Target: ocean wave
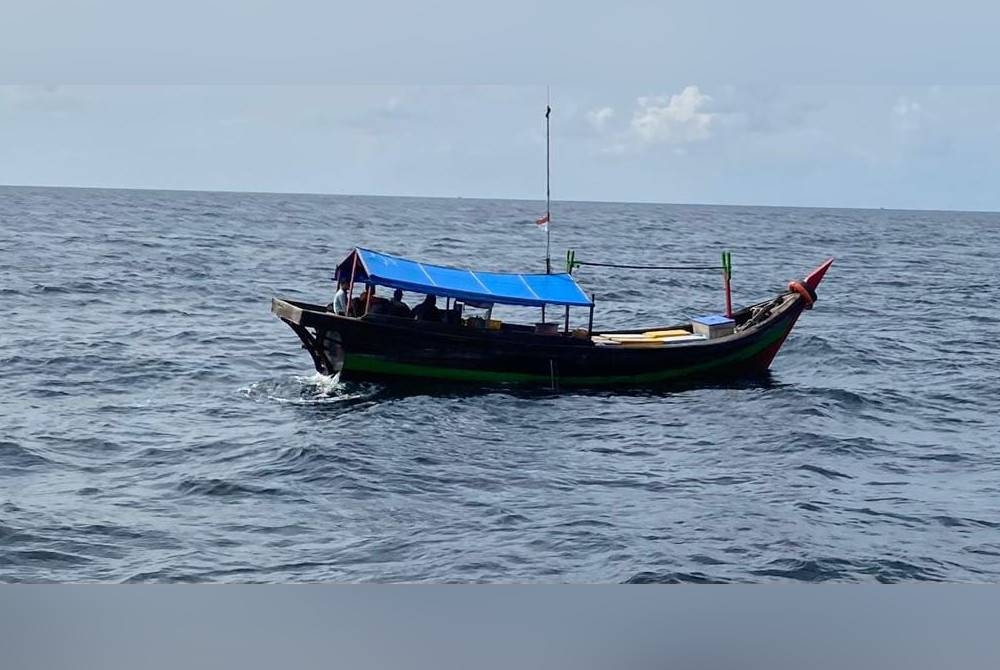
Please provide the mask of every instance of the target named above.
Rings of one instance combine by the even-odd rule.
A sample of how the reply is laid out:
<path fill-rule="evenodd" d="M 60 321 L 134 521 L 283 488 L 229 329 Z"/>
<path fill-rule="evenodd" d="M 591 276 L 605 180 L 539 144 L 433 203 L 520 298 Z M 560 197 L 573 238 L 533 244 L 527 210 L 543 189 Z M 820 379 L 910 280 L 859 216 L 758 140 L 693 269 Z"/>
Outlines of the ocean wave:
<path fill-rule="evenodd" d="M 731 583 L 732 580 L 725 579 L 715 576 L 711 576 L 697 572 L 653 572 L 647 571 L 635 574 L 623 583 L 630 584 L 722 584 Z"/>
<path fill-rule="evenodd" d="M 0 476 L 6 469 L 15 470 L 38 468 L 56 464 L 53 461 L 15 442 L 7 440 L 0 440 Z"/>
<path fill-rule="evenodd" d="M 215 478 L 208 479 L 192 478 L 187 478 L 176 484 L 176 490 L 185 495 L 200 495 L 218 497 L 272 496 L 277 496 L 285 494 L 285 490 L 275 487 L 266 487 L 223 480 Z"/>
<path fill-rule="evenodd" d="M 537 206 L 529 202 L 10 188 L 0 200 L 0 217 L 15 234 L 1 261 L 7 310 L 1 345 L 3 434 L 0 452 L 0 581 L 518 581 L 665 583 L 808 581 L 1000 581 L 1000 529 L 994 505 L 1000 489 L 990 474 L 1000 462 L 1000 403 L 994 390 L 1000 351 L 991 344 L 998 317 L 968 280 L 993 275 L 991 248 L 1000 248 L 999 216 L 739 207 L 561 203 L 560 239 L 584 260 L 661 264 L 714 263 L 718 248 L 734 248 L 736 303 L 763 298 L 828 254 L 837 257 L 814 309 L 803 313 L 767 375 L 745 381 L 597 391 L 462 387 L 444 383 L 360 384 L 311 373 L 309 356 L 267 307 L 275 294 L 330 300 L 333 267 L 354 244 L 438 260 L 495 269 L 543 269 L 542 248 L 508 232 Z M 598 296 L 595 327 L 672 323 L 723 307 L 718 273 L 616 273 L 583 267 L 576 278 Z M 496 314 L 508 321 L 530 310 Z"/>

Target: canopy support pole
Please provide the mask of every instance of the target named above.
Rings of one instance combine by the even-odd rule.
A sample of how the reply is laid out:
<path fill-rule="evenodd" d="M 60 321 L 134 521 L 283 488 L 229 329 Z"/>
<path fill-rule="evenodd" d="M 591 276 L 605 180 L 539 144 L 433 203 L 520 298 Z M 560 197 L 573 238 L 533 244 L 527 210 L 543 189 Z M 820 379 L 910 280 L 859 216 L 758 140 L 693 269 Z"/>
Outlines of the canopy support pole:
<path fill-rule="evenodd" d="M 568 304 L 565 308 L 565 318 L 564 333 L 568 335 L 569 329 L 569 314 L 570 308 Z"/>
<path fill-rule="evenodd" d="M 352 267 L 347 302 L 347 306 L 345 312 L 346 315 L 351 315 L 351 308 L 357 263 L 358 259 L 357 251 L 355 249 Z"/>
<path fill-rule="evenodd" d="M 545 117 L 546 121 L 546 227 L 546 274 L 551 274 L 550 245 L 550 232 L 551 228 L 550 207 L 550 152 L 549 129 L 549 120 L 551 109 L 549 103 L 548 88 L 547 91 L 547 104 Z"/>
<path fill-rule="evenodd" d="M 595 295 L 591 293 L 591 303 L 589 311 L 588 332 L 588 338 L 592 336 L 593 325 L 593 321 L 595 305 Z"/>

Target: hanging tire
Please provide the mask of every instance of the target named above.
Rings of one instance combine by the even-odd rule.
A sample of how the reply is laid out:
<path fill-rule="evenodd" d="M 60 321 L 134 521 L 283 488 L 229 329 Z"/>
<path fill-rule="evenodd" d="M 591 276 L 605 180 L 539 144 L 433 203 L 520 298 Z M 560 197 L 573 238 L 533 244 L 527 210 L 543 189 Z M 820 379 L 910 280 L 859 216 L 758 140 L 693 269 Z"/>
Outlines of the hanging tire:
<path fill-rule="evenodd" d="M 811 309 L 817 298 L 816 292 L 811 289 L 802 281 L 793 281 L 788 283 L 788 290 L 791 292 L 796 293 L 803 299 L 806 309 Z"/>

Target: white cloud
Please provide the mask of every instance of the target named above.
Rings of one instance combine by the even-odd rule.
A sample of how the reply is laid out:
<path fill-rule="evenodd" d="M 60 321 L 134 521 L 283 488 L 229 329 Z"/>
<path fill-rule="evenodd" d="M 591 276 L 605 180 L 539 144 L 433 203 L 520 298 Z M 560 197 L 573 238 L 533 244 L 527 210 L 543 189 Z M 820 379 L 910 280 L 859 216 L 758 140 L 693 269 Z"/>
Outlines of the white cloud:
<path fill-rule="evenodd" d="M 905 117 L 917 114 L 921 111 L 921 106 L 918 102 L 910 100 L 904 97 L 900 97 L 897 101 L 893 108 L 894 114 L 900 117 Z"/>
<path fill-rule="evenodd" d="M 679 94 L 651 98 L 643 97 L 638 98 L 638 108 L 634 113 L 631 123 L 632 130 L 641 141 L 648 143 L 659 143 L 680 144 L 704 140 L 710 137 L 713 125 L 718 115 L 704 110 L 711 101 L 710 97 L 702 93 L 696 85 L 684 88 Z"/>
<path fill-rule="evenodd" d="M 613 118 L 615 113 L 613 108 L 609 107 L 604 107 L 587 112 L 586 117 L 589 123 L 597 130 L 602 130 L 609 120 Z"/>
<path fill-rule="evenodd" d="M 920 126 L 922 115 L 922 106 L 917 102 L 904 97 L 900 97 L 892 109 L 894 120 L 897 128 L 903 132 L 916 131 Z"/>

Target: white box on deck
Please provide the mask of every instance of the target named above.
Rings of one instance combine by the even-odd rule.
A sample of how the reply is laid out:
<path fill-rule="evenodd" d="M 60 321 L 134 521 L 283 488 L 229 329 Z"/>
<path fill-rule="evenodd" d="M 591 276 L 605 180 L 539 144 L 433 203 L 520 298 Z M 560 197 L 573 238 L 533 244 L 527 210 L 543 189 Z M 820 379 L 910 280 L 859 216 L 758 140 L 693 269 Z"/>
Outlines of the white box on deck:
<path fill-rule="evenodd" d="M 709 339 L 714 339 L 730 335 L 735 332 L 735 321 L 725 316 L 712 314 L 696 317 L 692 319 L 693 333 L 703 335 Z"/>

